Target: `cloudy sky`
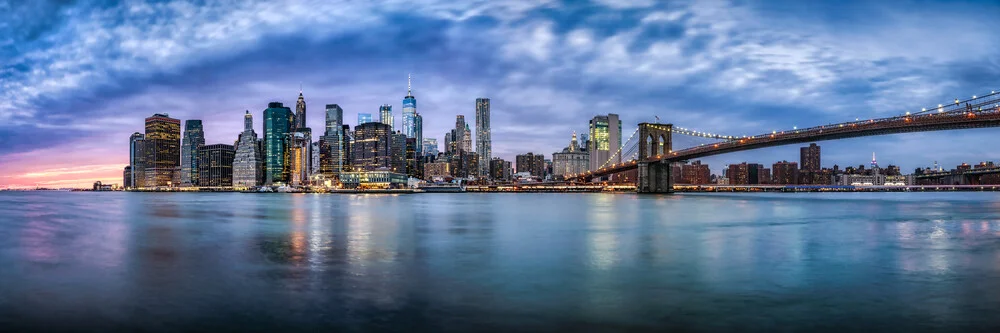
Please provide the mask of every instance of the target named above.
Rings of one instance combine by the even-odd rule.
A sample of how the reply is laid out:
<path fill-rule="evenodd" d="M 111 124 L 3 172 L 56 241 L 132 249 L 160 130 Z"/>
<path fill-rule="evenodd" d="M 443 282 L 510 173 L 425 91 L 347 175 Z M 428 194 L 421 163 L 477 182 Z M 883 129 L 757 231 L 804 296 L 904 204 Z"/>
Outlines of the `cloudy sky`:
<path fill-rule="evenodd" d="M 241 129 L 244 109 L 259 117 L 270 100 L 293 105 L 301 83 L 307 102 L 309 127 L 322 128 L 323 104 L 340 103 L 351 126 L 359 112 L 376 114 L 379 104 L 392 104 L 398 121 L 408 73 L 412 73 L 419 112 L 424 116 L 424 137 L 441 139 L 459 113 L 473 120 L 475 97 L 491 97 L 494 155 L 508 159 L 527 151 L 549 154 L 565 147 L 573 131 L 586 132 L 588 119 L 597 114 L 620 113 L 627 135 L 640 122 L 658 118 L 682 127 L 730 135 L 751 135 L 773 130 L 892 115 L 1000 89 L 1000 5 L 995 1 L 616 1 L 455 1 L 415 0 L 393 1 L 44 1 L 0 0 L 0 186 L 87 186 L 95 180 L 118 183 L 128 158 L 128 134 L 143 130 L 143 118 L 157 112 L 183 119 L 204 119 L 207 143 L 232 143 Z M 908 171 L 938 161 L 944 165 L 1000 159 L 996 142 L 1000 128 L 895 135 L 823 142 L 823 166 L 863 164 L 876 152 L 881 164 L 896 164 Z M 780 159 L 798 160 L 797 145 L 716 156 L 706 160 L 717 174 L 723 164 L 744 161 L 770 164 Z M 678 138 L 678 145 L 698 143 Z"/>

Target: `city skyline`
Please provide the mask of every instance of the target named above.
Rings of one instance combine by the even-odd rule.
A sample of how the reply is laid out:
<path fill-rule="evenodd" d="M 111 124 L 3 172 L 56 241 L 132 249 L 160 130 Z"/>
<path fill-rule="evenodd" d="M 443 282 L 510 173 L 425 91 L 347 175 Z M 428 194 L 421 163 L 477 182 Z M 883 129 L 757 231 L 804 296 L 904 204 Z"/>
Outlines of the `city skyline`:
<path fill-rule="evenodd" d="M 669 7 L 658 3 L 636 9 L 595 2 L 587 5 L 500 3 L 487 10 L 455 3 L 399 21 L 385 19 L 389 14 L 344 29 L 323 17 L 334 9 L 287 6 L 272 12 L 278 20 L 293 20 L 287 30 L 270 35 L 268 23 L 248 29 L 249 40 L 224 33 L 213 37 L 155 27 L 191 24 L 193 30 L 208 29 L 210 21 L 196 12 L 191 20 L 182 18 L 194 7 L 175 1 L 176 7 L 135 4 L 100 8 L 81 5 L 28 4 L 9 9 L 11 24 L 1 27 L 0 56 L 14 60 L 0 75 L 4 90 L 0 113 L 0 186 L 88 187 L 95 180 L 120 183 L 122 166 L 129 164 L 129 150 L 121 143 L 142 127 L 142 119 L 159 112 L 181 120 L 201 119 L 207 143 L 233 143 L 240 132 L 245 109 L 258 118 L 268 101 L 293 105 L 301 88 L 312 111 L 334 102 L 343 106 L 345 120 L 359 113 L 373 113 L 378 105 L 400 106 L 405 75 L 413 72 L 413 95 L 419 99 L 425 137 L 441 141 L 458 114 L 474 120 L 476 97 L 490 97 L 492 155 L 509 161 L 528 152 L 550 155 L 563 149 L 571 132 L 587 133 L 587 121 L 600 114 L 619 113 L 625 134 L 654 116 L 679 126 L 734 135 L 898 114 L 1000 88 L 994 78 L 1000 75 L 1000 52 L 989 46 L 988 17 L 1000 11 L 996 5 L 926 3 L 918 8 L 856 3 L 844 4 L 858 9 L 832 17 L 824 13 L 825 5 L 809 6 L 791 3 L 699 3 Z M 907 172 L 934 164 L 953 165 L 1000 159 L 988 145 L 968 145 L 995 136 L 993 128 L 823 142 L 823 167 L 864 164 L 874 150 L 882 163 L 899 165 Z M 702 159 L 718 175 L 722 165 L 744 161 L 763 163 L 795 159 L 799 146 L 792 145 Z M 267 10 L 255 4 L 232 6 L 209 2 L 203 11 L 226 18 Z M 107 36 L 92 34 L 92 41 L 58 28 L 64 25 L 78 29 L 117 28 Z M 930 15 L 959 22 L 945 27 L 932 27 L 920 21 Z M 328 65 L 321 55 L 328 49 L 342 49 L 343 61 Z M 543 14 L 554 7 L 576 15 L 573 19 Z M 324 124 L 323 113 L 308 112 L 308 125 Z M 495 43 L 500 53 L 482 54 L 479 46 Z M 276 45 L 299 56 L 275 55 L 268 50 Z M 926 36 L 941 36 L 933 49 L 920 41 Z M 109 46 L 132 58 L 97 52 Z M 461 62 L 452 62 L 438 52 L 445 47 Z M 395 42 L 376 46 L 362 41 L 384 38 Z M 776 17 L 790 13 L 803 20 L 786 21 Z M 327 28 L 315 33 L 299 21 Z M 48 129 L 72 138 L 37 134 Z M 279 64 L 289 66 L 280 73 L 266 69 Z M 488 41 L 475 38 L 482 35 L 507 37 Z M 61 47 L 49 47 L 45 40 L 60 41 Z M 130 26 L 146 33 L 129 36 Z M 243 23 L 230 19 L 222 22 L 235 27 Z M 410 52 L 403 56 L 391 55 L 401 48 Z M 261 118 L 253 129 L 263 135 Z M 724 44 L 745 54 L 720 49 Z M 60 53 L 84 55 L 74 60 Z M 720 81 L 700 79 L 708 73 Z M 361 5 L 348 10 L 372 10 Z"/>

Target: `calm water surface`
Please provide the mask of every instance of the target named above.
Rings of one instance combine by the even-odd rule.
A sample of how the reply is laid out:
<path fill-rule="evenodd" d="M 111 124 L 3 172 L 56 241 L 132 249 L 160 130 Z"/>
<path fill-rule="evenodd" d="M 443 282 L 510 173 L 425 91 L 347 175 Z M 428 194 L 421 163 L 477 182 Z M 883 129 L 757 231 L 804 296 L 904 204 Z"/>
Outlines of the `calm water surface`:
<path fill-rule="evenodd" d="M 287 331 L 295 329 L 334 331 L 859 331 L 992 330 L 1000 327 L 1000 193 L 839 193 L 640 196 L 629 194 L 453 194 L 379 195 L 128 193 L 0 192 L 0 331 L 67 330 L 120 331 Z"/>

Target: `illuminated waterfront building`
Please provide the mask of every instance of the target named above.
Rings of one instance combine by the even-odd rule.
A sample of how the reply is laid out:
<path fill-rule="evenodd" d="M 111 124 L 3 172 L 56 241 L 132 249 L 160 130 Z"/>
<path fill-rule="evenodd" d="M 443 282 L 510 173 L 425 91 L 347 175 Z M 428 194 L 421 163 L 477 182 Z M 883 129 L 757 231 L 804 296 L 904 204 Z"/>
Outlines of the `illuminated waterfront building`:
<path fill-rule="evenodd" d="M 476 126 L 476 151 L 479 157 L 478 176 L 482 178 L 489 178 L 490 174 L 489 169 L 489 163 L 492 157 L 491 133 L 490 120 L 490 98 L 476 98 L 476 112 L 475 116 Z"/>
<path fill-rule="evenodd" d="M 199 170 L 198 165 L 198 149 L 205 145 L 205 141 L 202 120 L 189 119 L 184 121 L 184 130 L 181 149 L 181 171 L 180 178 L 181 186 L 187 186 L 198 185 L 198 174 Z"/>
<path fill-rule="evenodd" d="M 379 107 L 380 122 L 389 126 L 390 131 L 394 131 L 394 121 L 392 111 L 392 106 L 389 104 L 385 104 Z"/>
<path fill-rule="evenodd" d="M 622 124 L 617 114 L 609 114 L 605 115 L 597 116 L 590 120 L 589 133 L 590 142 L 587 149 L 589 154 L 589 170 L 596 170 L 608 164 L 620 163 L 622 159 L 618 153 L 622 142 L 621 131 Z"/>
<path fill-rule="evenodd" d="M 407 94 L 404 98 L 402 103 L 402 131 L 406 136 L 408 138 L 416 138 L 417 135 L 415 119 L 417 115 L 416 110 L 416 98 L 412 95 L 411 78 L 408 74 Z"/>
<path fill-rule="evenodd" d="M 127 189 L 132 187 L 132 175 L 131 168 L 133 168 L 129 165 L 130 166 L 125 166 L 123 170 L 123 187 Z"/>
<path fill-rule="evenodd" d="M 416 138 L 406 138 L 405 147 L 405 156 L 406 172 L 410 177 L 417 178 L 421 178 L 423 174 L 420 167 L 422 163 L 420 163 L 420 159 L 418 159 L 417 149 Z"/>
<path fill-rule="evenodd" d="M 199 163 L 199 187 L 229 187 L 233 186 L 233 165 L 236 152 L 232 145 L 222 144 L 214 144 L 212 145 L 205 145 L 198 151 Z"/>
<path fill-rule="evenodd" d="M 253 122 L 252 115 L 247 110 L 244 117 L 244 130 L 239 136 L 237 141 L 236 150 L 233 163 L 233 186 L 240 188 L 249 188 L 261 185 L 260 181 L 263 177 L 263 171 L 261 167 L 263 158 L 261 150 L 258 144 L 258 138 L 253 128 Z"/>
<path fill-rule="evenodd" d="M 270 102 L 264 112 L 264 147 L 265 165 L 264 172 L 266 185 L 279 184 L 287 184 L 290 178 L 288 147 L 286 147 L 287 137 L 291 130 L 294 120 L 292 110 L 284 106 L 279 102 Z"/>
<path fill-rule="evenodd" d="M 130 180 L 126 186 L 128 188 L 140 188 L 145 186 L 145 170 L 146 166 L 145 159 L 145 142 L 143 133 L 135 132 L 130 137 L 130 163 L 129 176 Z"/>
<path fill-rule="evenodd" d="M 398 173 L 387 170 L 375 170 L 371 171 L 366 171 L 344 172 L 340 175 L 340 181 L 343 187 L 349 189 L 396 189 L 405 188 L 407 184 L 408 178 L 406 174 Z"/>
<path fill-rule="evenodd" d="M 321 139 L 324 143 L 321 149 L 325 149 L 320 153 L 321 165 L 321 173 L 329 179 L 335 178 L 345 169 L 345 165 L 349 164 L 346 157 L 345 148 L 346 133 L 344 129 L 343 114 L 343 109 L 337 104 L 327 104 L 325 116 L 325 132 Z"/>
<path fill-rule="evenodd" d="M 491 159 L 489 163 L 490 167 L 490 177 L 495 180 L 504 181 L 510 181 L 513 173 L 511 169 L 511 163 L 500 158 L 496 156 L 496 158 Z"/>
<path fill-rule="evenodd" d="M 446 162 L 436 162 L 432 163 L 428 163 L 424 164 L 424 179 L 430 181 L 434 177 L 447 177 L 451 176 L 450 164 Z"/>
<path fill-rule="evenodd" d="M 391 153 L 390 148 L 393 134 L 389 125 L 378 122 L 370 122 L 355 127 L 354 136 L 351 152 L 352 167 L 354 171 L 371 171 L 380 168 L 387 168 L 391 167 L 390 162 Z"/>
<path fill-rule="evenodd" d="M 156 114 L 145 119 L 145 138 L 144 151 L 146 167 L 145 172 L 145 187 L 177 185 L 174 182 L 175 168 L 180 168 L 180 147 L 181 135 L 179 119 L 171 118 L 166 114 Z"/>
<path fill-rule="evenodd" d="M 581 149 L 578 143 L 577 135 L 574 131 L 572 135 L 570 144 L 560 152 L 553 153 L 552 163 L 553 167 L 552 174 L 556 179 L 560 179 L 566 175 L 579 174 L 589 170 L 589 154 Z"/>
<path fill-rule="evenodd" d="M 288 150 L 288 162 L 289 178 L 288 183 L 291 185 L 308 185 L 311 166 L 311 129 L 307 128 L 300 128 L 293 132 L 286 135 L 286 146 Z"/>

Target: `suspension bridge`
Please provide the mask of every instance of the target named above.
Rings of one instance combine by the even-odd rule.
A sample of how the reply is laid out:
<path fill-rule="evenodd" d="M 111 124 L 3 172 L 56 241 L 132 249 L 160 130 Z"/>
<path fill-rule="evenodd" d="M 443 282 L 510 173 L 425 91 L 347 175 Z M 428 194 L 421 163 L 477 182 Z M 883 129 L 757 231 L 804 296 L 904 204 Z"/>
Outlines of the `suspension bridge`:
<path fill-rule="evenodd" d="M 634 173 L 637 191 L 641 193 L 669 193 L 673 191 L 670 163 L 687 161 L 692 159 L 733 152 L 785 145 L 868 136 L 930 131 L 996 127 L 1000 126 L 1000 93 L 994 92 L 983 96 L 975 96 L 966 100 L 957 99 L 951 103 L 891 117 L 821 125 L 808 128 L 785 130 L 746 136 L 723 135 L 676 127 L 671 124 L 653 123 L 639 123 L 637 128 L 612 156 L 598 168 L 584 173 L 568 175 L 567 179 L 582 182 L 608 179 L 618 175 Z M 710 142 L 676 150 L 672 149 L 674 136 L 701 138 Z"/>

